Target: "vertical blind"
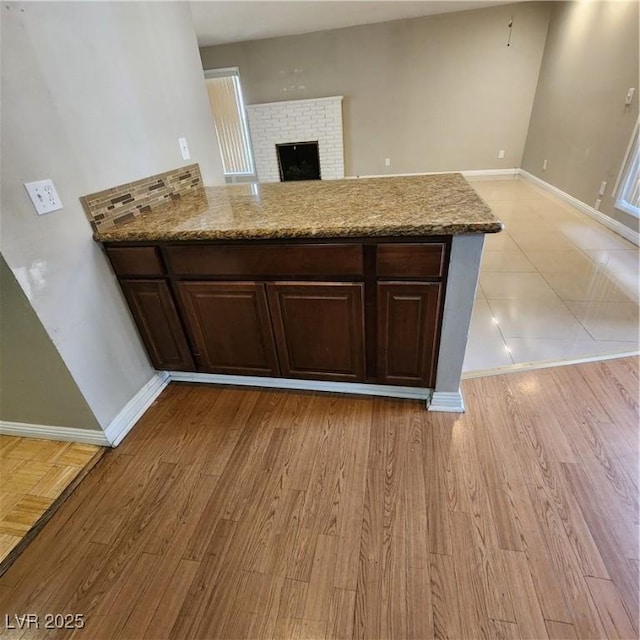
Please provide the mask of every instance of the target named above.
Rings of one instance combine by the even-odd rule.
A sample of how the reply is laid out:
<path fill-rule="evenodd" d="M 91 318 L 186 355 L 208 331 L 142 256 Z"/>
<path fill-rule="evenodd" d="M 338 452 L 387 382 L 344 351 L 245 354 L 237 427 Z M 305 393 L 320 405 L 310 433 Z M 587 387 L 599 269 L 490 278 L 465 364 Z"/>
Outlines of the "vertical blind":
<path fill-rule="evenodd" d="M 618 191 L 618 197 L 616 203 L 616 207 L 636 217 L 640 217 L 640 121 L 636 125 L 619 180 L 620 187 Z"/>
<path fill-rule="evenodd" d="M 207 77 L 206 82 L 210 104 L 221 153 L 225 175 L 245 175 L 254 173 L 249 136 L 243 109 L 241 89 L 238 74 L 215 77 Z"/>
<path fill-rule="evenodd" d="M 636 216 L 640 206 L 640 155 L 637 142 L 628 172 L 627 180 L 625 182 L 625 186 L 623 191 L 622 198 L 627 204 L 636 210 Z"/>

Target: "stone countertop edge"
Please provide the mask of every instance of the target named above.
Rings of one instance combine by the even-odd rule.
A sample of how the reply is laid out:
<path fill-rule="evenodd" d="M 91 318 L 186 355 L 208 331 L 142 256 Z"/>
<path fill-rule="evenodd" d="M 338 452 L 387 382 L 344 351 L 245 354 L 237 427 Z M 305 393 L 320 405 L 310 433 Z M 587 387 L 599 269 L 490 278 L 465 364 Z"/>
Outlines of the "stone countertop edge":
<path fill-rule="evenodd" d="M 159 206 L 122 224 L 94 232 L 93 237 L 97 242 L 142 242 L 212 240 L 272 240 L 370 237 L 400 237 L 497 233 L 503 229 L 502 223 L 460 173 L 405 177 L 369 178 L 323 181 L 267 183 L 241 183 L 215 187 L 206 187 L 192 194 Z"/>

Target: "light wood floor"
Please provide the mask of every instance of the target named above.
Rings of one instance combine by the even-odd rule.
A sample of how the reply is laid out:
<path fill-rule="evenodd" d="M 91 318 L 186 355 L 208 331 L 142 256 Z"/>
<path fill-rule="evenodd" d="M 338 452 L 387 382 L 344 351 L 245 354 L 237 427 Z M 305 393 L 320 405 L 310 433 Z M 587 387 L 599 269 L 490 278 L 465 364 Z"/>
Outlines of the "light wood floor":
<path fill-rule="evenodd" d="M 84 444 L 0 435 L 0 568 L 3 562 L 20 543 L 58 498 L 100 451 L 101 447 Z"/>
<path fill-rule="evenodd" d="M 1 614 L 83 613 L 87 627 L 70 635 L 79 638 L 201 638 L 554 638 L 638 638 L 638 361 L 623 359 L 465 381 L 466 415 L 430 414 L 414 401 L 171 385 L 120 447 L 104 457 L 0 581 Z M 4 632 L 8 638 L 68 637 L 41 630 Z"/>

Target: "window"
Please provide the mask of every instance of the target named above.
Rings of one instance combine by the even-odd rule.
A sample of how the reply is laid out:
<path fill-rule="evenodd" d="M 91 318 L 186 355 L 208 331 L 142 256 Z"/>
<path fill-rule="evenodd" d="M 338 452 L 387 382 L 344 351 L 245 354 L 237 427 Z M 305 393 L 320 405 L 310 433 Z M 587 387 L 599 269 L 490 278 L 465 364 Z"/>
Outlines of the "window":
<path fill-rule="evenodd" d="M 231 176 L 254 175 L 254 168 L 252 154 L 241 89 L 238 68 L 228 69 L 205 70 L 205 79 L 211 108 L 223 163 L 224 172 L 225 176 Z"/>
<path fill-rule="evenodd" d="M 616 190 L 616 208 L 624 211 L 636 217 L 640 217 L 640 152 L 639 135 L 640 123 L 636 125 L 625 159 Z"/>

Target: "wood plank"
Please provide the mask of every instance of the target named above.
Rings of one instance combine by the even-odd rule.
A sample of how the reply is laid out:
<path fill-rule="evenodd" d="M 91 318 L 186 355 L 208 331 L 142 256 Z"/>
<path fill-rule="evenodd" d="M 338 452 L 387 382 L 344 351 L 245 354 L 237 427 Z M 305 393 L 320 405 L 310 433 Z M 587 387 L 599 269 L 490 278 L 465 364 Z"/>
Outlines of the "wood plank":
<path fill-rule="evenodd" d="M 574 629 L 573 625 L 567 623 L 549 620 L 545 620 L 545 624 L 548 636 L 550 640 L 579 640 Z"/>
<path fill-rule="evenodd" d="M 434 638 L 462 638 L 461 606 L 459 588 L 453 558 L 449 556 L 438 554 L 430 554 L 430 563 L 431 595 L 433 618 Z"/>
<path fill-rule="evenodd" d="M 558 556 L 553 555 L 552 551 L 555 547 L 549 540 L 550 531 L 543 527 L 538 519 L 528 494 L 524 490 L 517 495 L 517 502 L 523 530 L 523 541 L 531 572 L 541 606 L 542 611 L 546 618 L 553 616 L 556 620 L 568 622 L 572 621 L 573 617 L 565 595 L 564 584 L 564 577 L 557 569 L 558 564 L 554 561 Z"/>
<path fill-rule="evenodd" d="M 331 517 L 332 505 L 333 481 L 338 463 L 339 452 L 338 448 L 340 428 L 335 418 L 335 414 L 339 409 L 336 403 L 338 399 L 325 399 L 321 402 L 325 409 L 324 415 L 318 422 L 316 427 L 322 431 L 312 460 L 309 461 L 312 466 L 308 484 L 305 490 L 305 497 L 296 539 L 294 541 L 294 548 L 287 577 L 309 582 L 318 533 L 325 530 Z"/>
<path fill-rule="evenodd" d="M 334 586 L 355 593 L 357 582 L 361 532 L 364 508 L 364 501 L 373 406 L 371 402 L 363 399 L 359 399 L 353 403 L 354 410 L 349 416 L 345 428 L 345 443 L 348 448 L 340 462 L 346 467 L 346 475 L 343 492 L 340 501 L 337 532 L 339 536 L 338 555 L 336 562 L 336 572 L 334 576 Z M 351 437 L 346 436 L 350 431 Z"/>
<path fill-rule="evenodd" d="M 305 605 L 307 598 L 309 583 L 290 579 L 286 579 L 282 588 L 278 611 L 278 619 L 282 620 L 287 619 L 303 618 Z"/>
<path fill-rule="evenodd" d="M 407 613 L 406 638 L 434 638 L 433 606 L 432 601 L 431 580 L 430 565 L 426 567 L 407 567 L 406 588 Z"/>
<path fill-rule="evenodd" d="M 608 580 L 587 577 L 587 582 L 599 612 L 608 638 L 638 638 L 638 623 L 637 616 L 634 621 L 629 617 L 629 613 L 624 604 L 614 583 Z"/>
<path fill-rule="evenodd" d="M 474 542 L 471 519 L 468 514 L 460 512 L 451 513 L 452 549 L 452 554 L 454 561 L 455 574 L 458 584 L 462 637 L 488 638 L 490 634 L 487 607 L 486 594 L 483 589 L 482 579 L 477 569 L 480 561 Z"/>
<path fill-rule="evenodd" d="M 592 484 L 586 474 L 576 465 L 564 465 L 565 474 L 580 504 L 586 519 L 603 555 L 610 576 L 621 596 L 633 623 L 638 631 L 639 601 L 638 575 L 632 571 L 632 566 L 625 555 L 627 548 L 638 544 L 637 527 L 630 525 L 625 527 L 622 519 L 617 519 L 611 512 L 608 500 L 598 499 L 598 488 Z"/>
<path fill-rule="evenodd" d="M 476 441 L 483 449 L 480 459 L 483 474 L 487 485 L 489 501 L 493 515 L 499 548 L 518 551 L 523 550 L 523 545 L 514 495 L 523 477 L 517 454 L 517 447 L 512 445 L 515 429 L 520 420 L 510 412 L 510 403 L 511 390 L 502 376 L 483 379 L 482 390 L 477 391 L 472 387 L 466 396 L 470 415 L 486 415 L 490 412 L 492 417 L 490 421 L 482 421 L 482 426 L 473 421 L 479 432 Z"/>
<path fill-rule="evenodd" d="M 329 616 L 325 636 L 327 640 L 351 640 L 353 633 L 355 602 L 355 591 L 335 588 L 332 591 Z"/>
<path fill-rule="evenodd" d="M 539 640 L 547 637 L 547 633 L 544 620 L 525 553 L 510 551 L 502 551 L 502 556 L 504 560 L 507 574 L 510 579 L 510 593 L 519 633 L 523 640 Z"/>
<path fill-rule="evenodd" d="M 176 620 L 180 610 L 201 563 L 184 559 L 179 562 L 170 582 L 159 601 L 150 619 L 143 636 L 145 639 L 152 640 L 162 637 L 166 637 Z M 127 625 L 124 629 L 124 633 L 135 631 L 139 632 L 142 626 Z"/>
<path fill-rule="evenodd" d="M 566 392 L 553 395 L 554 402 L 543 403 L 539 402 L 539 391 L 542 384 L 549 384 L 555 372 L 543 370 L 542 375 L 531 372 L 508 381 L 518 398 L 516 409 L 519 415 L 533 422 L 542 442 L 553 443 L 552 451 L 553 459 L 562 462 L 576 462 L 575 442 L 561 427 L 559 418 L 567 413 L 567 402 L 564 396 Z M 542 378 L 543 382 L 539 382 L 537 378 Z"/>
<path fill-rule="evenodd" d="M 569 622 L 573 623 L 579 638 L 602 638 L 604 631 L 596 609 L 587 587 L 580 562 L 574 552 L 573 547 L 567 537 L 566 529 L 543 491 L 527 484 L 529 499 L 540 524 L 546 546 L 557 577 L 560 581 L 563 597 L 558 604 L 562 606 L 565 602 L 569 612 Z M 563 611 L 559 611 L 558 619 L 568 620 Z M 538 594 L 544 594 L 544 583 L 538 587 Z M 554 585 L 553 579 L 549 584 Z M 541 600 L 545 597 L 540 595 Z M 558 571 L 559 566 L 562 570 Z"/>
<path fill-rule="evenodd" d="M 238 524 L 228 520 L 219 520 L 209 539 L 209 544 L 188 591 L 169 634 L 168 638 L 185 639 L 197 638 L 201 636 L 200 625 L 204 623 L 206 629 L 208 621 L 204 618 L 217 612 L 220 619 L 224 617 L 225 612 L 221 601 L 216 602 L 216 589 L 219 585 L 219 577 L 224 571 L 226 557 Z"/>
<path fill-rule="evenodd" d="M 302 618 L 309 621 L 328 621 L 330 608 L 337 554 L 338 540 L 335 536 L 328 536 L 322 534 L 318 536 L 306 600 Z"/>
<path fill-rule="evenodd" d="M 265 583 L 269 581 L 270 577 L 256 572 L 242 571 L 233 603 L 229 608 L 224 622 L 217 632 L 214 627 L 213 633 L 209 632 L 209 637 L 224 639 L 229 638 L 250 638 L 249 632 L 258 610 L 261 592 Z"/>
<path fill-rule="evenodd" d="M 243 556 L 242 566 L 246 571 L 262 573 L 273 560 L 272 555 L 272 544 L 277 535 L 282 533 L 282 520 L 291 514 L 294 504 L 293 500 L 287 500 L 287 494 L 282 477 L 282 467 L 276 461 L 281 455 L 289 435 L 286 429 L 273 429 L 269 446 L 265 454 L 265 460 L 272 460 L 265 466 L 273 471 L 269 474 L 266 469 L 260 474 L 259 483 L 266 486 L 263 491 L 260 487 L 255 487 L 255 493 L 254 498 L 255 506 L 247 511 L 247 520 L 252 521 L 252 528 Z"/>
<path fill-rule="evenodd" d="M 513 406 L 510 410 L 516 418 L 517 431 L 516 448 L 521 465 L 521 469 L 530 488 L 530 495 L 535 498 L 532 503 L 538 514 L 538 518 L 556 522 L 566 531 L 563 538 L 570 546 L 580 562 L 581 570 L 584 574 L 608 577 L 607 571 L 599 551 L 572 492 L 563 481 L 561 463 L 555 457 L 553 451 L 553 443 L 543 438 L 535 422 L 529 416 L 520 414 Z M 509 403 L 517 406 L 517 396 L 513 390 L 513 382 L 509 381 L 511 391 Z"/>
<path fill-rule="evenodd" d="M 102 600 L 94 615 L 106 615 L 111 617 L 111 632 L 114 637 L 120 636 L 130 615 L 134 612 L 138 596 L 146 589 L 153 572 L 154 567 L 157 563 L 157 557 L 150 554 L 141 553 L 135 562 L 131 563 L 130 568 L 111 589 L 108 596 Z"/>
<path fill-rule="evenodd" d="M 405 538 L 407 547 L 407 562 L 409 567 L 428 571 L 429 565 L 429 535 L 428 505 L 425 478 L 425 455 L 422 442 L 409 441 L 406 459 L 406 481 L 404 487 L 406 499 L 404 530 L 403 534 Z M 422 432 L 418 430 L 417 434 L 421 441 Z M 425 442 L 425 447 L 429 445 Z"/>
<path fill-rule="evenodd" d="M 383 524 L 382 506 L 379 498 L 383 493 L 384 482 L 383 471 L 378 465 L 369 465 L 367 471 L 362 528 L 361 534 L 355 609 L 354 638 L 380 637 L 382 633 L 381 626 L 381 606 L 382 572 L 380 566 L 380 560 L 382 556 Z M 369 446 L 377 447 L 376 441 L 372 440 Z"/>
<path fill-rule="evenodd" d="M 486 468 L 500 463 L 494 461 L 492 448 L 486 446 L 487 437 L 479 434 L 478 430 L 471 419 L 465 419 L 464 437 L 459 436 L 460 451 L 466 461 L 462 474 L 464 479 L 460 489 L 472 527 L 472 533 L 475 539 L 474 544 L 478 556 L 479 574 L 483 584 L 488 617 L 505 621 L 515 622 L 507 581 L 499 550 L 499 540 L 496 530 L 496 519 L 490 502 Z M 508 517 L 512 517 L 510 505 L 504 507 L 508 512 Z M 487 459 L 482 463 L 481 456 L 483 452 Z"/>
<path fill-rule="evenodd" d="M 295 436 L 290 445 L 290 449 L 287 461 L 287 471 L 286 484 L 287 488 L 300 491 L 304 491 L 308 488 L 309 480 L 313 467 L 310 463 L 314 458 L 322 432 L 317 426 L 312 427 L 320 418 L 324 410 L 326 399 L 318 394 L 307 394 L 293 425 Z"/>
<path fill-rule="evenodd" d="M 491 637 L 497 640 L 523 640 L 517 624 L 515 623 L 498 620 L 490 619 L 489 624 L 491 631 Z"/>
<path fill-rule="evenodd" d="M 581 365 L 576 366 L 577 373 L 582 376 L 591 390 L 592 394 L 602 402 L 610 419 L 605 421 L 613 422 L 632 437 L 637 434 L 637 419 L 639 411 L 638 400 L 638 386 L 628 388 L 620 381 L 616 375 L 617 368 L 614 360 L 595 363 L 592 367 Z"/>
<path fill-rule="evenodd" d="M 442 495 L 448 495 L 448 479 L 450 479 L 447 469 L 448 459 L 452 459 L 455 466 L 456 456 L 456 451 L 452 441 L 453 421 L 450 416 L 444 417 L 436 416 L 433 420 L 425 418 L 425 426 L 423 433 L 424 480 L 426 497 L 427 517 L 428 549 L 430 553 L 437 553 L 449 555 L 452 553 L 449 503 L 442 500 Z M 456 496 L 459 501 L 462 495 L 462 488 L 457 484 Z M 455 474 L 459 479 L 461 471 L 457 468 Z"/>

